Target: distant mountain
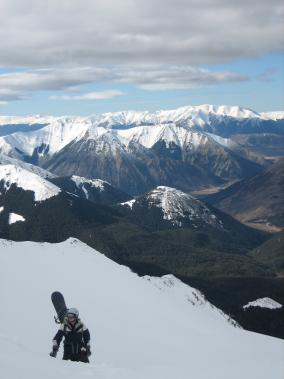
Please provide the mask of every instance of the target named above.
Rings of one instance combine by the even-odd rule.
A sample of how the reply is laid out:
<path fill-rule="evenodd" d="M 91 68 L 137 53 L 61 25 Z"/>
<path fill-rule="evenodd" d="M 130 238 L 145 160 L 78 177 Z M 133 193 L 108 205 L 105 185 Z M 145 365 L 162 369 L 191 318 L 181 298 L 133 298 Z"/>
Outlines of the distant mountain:
<path fill-rule="evenodd" d="M 132 197 L 126 193 L 114 187 L 109 183 L 105 181 L 98 179 L 89 179 L 73 175 L 69 177 L 59 177 L 51 178 L 50 181 L 66 192 L 71 193 L 80 197 L 87 199 L 92 202 L 100 204 L 109 205 L 115 204 L 127 201 L 132 199 Z"/>
<path fill-rule="evenodd" d="M 159 186 L 158 187 L 144 195 L 132 200 L 126 202 L 121 205 L 130 209 L 130 217 L 137 220 L 146 227 L 153 227 L 162 228 L 162 224 L 165 223 L 165 228 L 176 227 L 190 227 L 196 229 L 200 229 L 206 226 L 211 226 L 218 229 L 224 229 L 223 221 L 216 216 L 213 211 L 209 209 L 206 205 L 192 196 L 174 188 Z M 156 217 L 154 217 L 154 213 L 156 213 Z"/>
<path fill-rule="evenodd" d="M 284 227 L 284 158 L 281 158 L 280 160 L 255 176 L 236 183 L 222 191 L 213 195 L 206 196 L 205 199 L 216 207 L 233 216 L 243 222 L 253 225 L 265 228 L 269 228 L 279 230 Z"/>
<path fill-rule="evenodd" d="M 24 118 L 0 117 L 0 153 L 38 165 L 59 176 L 70 176 L 75 175 L 93 179 L 99 178 L 124 191 L 133 195 L 139 195 L 158 185 L 173 186 L 185 191 L 193 191 L 227 184 L 255 174 L 267 163 L 260 149 L 254 150 L 240 139 L 234 136 L 267 133 L 284 137 L 284 121 L 260 114 L 248 109 L 237 107 L 204 105 L 195 107 L 185 107 L 174 110 L 151 112 L 137 112 L 133 111 L 110 113 L 88 117 L 28 117 Z"/>
<path fill-rule="evenodd" d="M 60 189 L 50 182 L 40 176 L 17 165 L 11 164 L 5 165 L 0 165 L 0 184 L 1 194 L 5 194 L 12 187 L 20 188 L 24 190 L 33 192 L 34 196 L 34 201 L 37 202 L 45 200 L 52 197 L 56 196 L 60 193 Z"/>

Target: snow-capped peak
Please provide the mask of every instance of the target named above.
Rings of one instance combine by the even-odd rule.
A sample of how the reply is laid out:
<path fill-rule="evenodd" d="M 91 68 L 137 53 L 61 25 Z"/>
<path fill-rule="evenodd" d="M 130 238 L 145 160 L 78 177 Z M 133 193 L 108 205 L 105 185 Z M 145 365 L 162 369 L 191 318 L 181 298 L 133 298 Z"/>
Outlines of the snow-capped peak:
<path fill-rule="evenodd" d="M 3 182 L 3 186 L 5 190 L 9 190 L 13 184 L 25 190 L 33 191 L 34 195 L 35 201 L 42 201 L 59 194 L 60 190 L 58 187 L 41 177 L 21 167 L 10 164 L 6 165 L 0 165 L 0 182 Z"/>
<path fill-rule="evenodd" d="M 234 118 L 242 127 L 242 120 L 252 119 L 252 124 L 257 127 L 261 120 L 284 118 L 279 111 L 273 115 L 268 112 L 261 114 L 249 109 L 237 106 L 213 105 L 204 104 L 199 106 L 188 106 L 170 110 L 162 110 L 154 112 L 144 111 L 128 111 L 100 114 L 87 117 L 54 117 L 50 116 L 6 117 L 0 117 L 0 152 L 10 156 L 21 158 L 23 155 L 32 156 L 36 155 L 39 159 L 53 155 L 72 143 L 83 140 L 95 140 L 97 144 L 96 148 L 104 152 L 109 151 L 115 154 L 118 148 L 124 151 L 132 141 L 150 149 L 157 141 L 164 140 L 167 145 L 172 142 L 181 147 L 198 147 L 210 139 L 206 132 L 216 133 L 216 125 L 222 124 L 225 129 Z M 215 140 L 215 143 L 228 144 L 228 141 Z"/>
<path fill-rule="evenodd" d="M 273 111 L 271 112 L 264 112 L 260 113 L 263 118 L 265 118 L 273 120 L 283 120 L 284 118 L 284 111 Z"/>
<path fill-rule="evenodd" d="M 154 126 L 151 125 L 134 127 L 130 129 L 122 130 L 117 131 L 117 133 L 123 143 L 127 146 L 131 142 L 135 142 L 140 144 L 147 148 L 151 148 L 159 141 L 164 141 L 168 147 L 170 143 L 173 143 L 181 148 L 188 146 L 193 146 L 197 147 L 201 144 L 206 143 L 208 139 L 206 135 L 193 131 L 181 126 L 177 126 L 176 124 L 172 123 L 164 123 L 160 124 L 157 124 Z"/>
<path fill-rule="evenodd" d="M 278 309 L 283 307 L 283 305 L 272 299 L 267 297 L 264 297 L 251 302 L 242 307 L 245 309 L 252 307 L 258 307 L 272 309 Z"/>
<path fill-rule="evenodd" d="M 175 225 L 182 227 L 183 219 L 191 220 L 194 226 L 194 221 L 201 220 L 206 223 L 216 227 L 222 227 L 222 223 L 202 202 L 192 196 L 174 188 L 163 186 L 159 186 L 151 191 L 145 196 L 150 206 L 153 205 L 162 209 L 164 215 L 163 218 L 170 221 Z"/>
<path fill-rule="evenodd" d="M 160 110 L 152 113 L 148 111 L 126 111 L 102 114 L 100 118 L 96 119 L 100 124 L 110 128 L 118 128 L 123 125 L 125 129 L 133 126 L 146 125 L 150 125 L 162 123 L 174 123 L 186 120 L 192 120 L 199 125 L 209 121 L 210 115 L 238 118 L 240 119 L 245 118 L 262 118 L 261 114 L 247 108 L 243 108 L 239 106 L 215 105 L 203 104 L 205 105 L 180 107 L 176 109 L 166 110 Z"/>

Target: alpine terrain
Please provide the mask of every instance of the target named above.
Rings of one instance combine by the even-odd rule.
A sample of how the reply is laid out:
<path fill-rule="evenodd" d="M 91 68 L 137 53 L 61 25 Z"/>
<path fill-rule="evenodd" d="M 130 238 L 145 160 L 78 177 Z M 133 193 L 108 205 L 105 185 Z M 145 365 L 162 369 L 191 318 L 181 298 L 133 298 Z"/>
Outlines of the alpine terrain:
<path fill-rule="evenodd" d="M 254 175 L 270 162 L 266 158 L 265 141 L 263 141 L 263 151 L 254 151 L 254 144 L 241 143 L 241 136 L 272 134 L 276 138 L 281 138 L 284 134 L 284 121 L 269 114 L 260 114 L 251 110 L 239 107 L 203 105 L 179 108 L 175 110 L 159 111 L 154 113 L 129 111 L 125 112 L 107 113 L 90 117 L 0 117 L 0 152 L 11 157 L 39 165 L 57 175 L 65 177 L 74 175 L 92 179 L 101 179 L 132 195 L 142 194 L 158 185 L 165 185 L 187 191 L 200 190 L 210 187 L 221 186 Z"/>

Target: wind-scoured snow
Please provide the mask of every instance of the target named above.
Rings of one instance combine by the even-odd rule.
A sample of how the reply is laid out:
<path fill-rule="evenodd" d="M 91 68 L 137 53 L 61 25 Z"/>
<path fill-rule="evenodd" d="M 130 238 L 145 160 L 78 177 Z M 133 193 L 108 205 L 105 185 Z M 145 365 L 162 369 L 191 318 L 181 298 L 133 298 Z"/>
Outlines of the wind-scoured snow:
<path fill-rule="evenodd" d="M 0 294 L 1 312 L 0 335 L 0 357 L 1 377 L 8 379 L 28 378 L 33 379 L 85 379 L 89 378 L 104 379 L 193 379 L 236 379 L 267 378 L 282 379 L 284 371 L 283 353 L 284 341 L 244 330 L 232 324 L 231 320 L 210 304 L 199 292 L 170 276 L 161 278 L 139 277 L 124 266 L 119 265 L 77 240 L 69 239 L 59 244 L 0 241 L 0 273 L 1 287 Z M 51 341 L 58 328 L 53 319 L 54 311 L 49 297 L 56 289 L 64 294 L 68 307 L 78 307 L 83 322 L 90 329 L 92 353 L 90 364 L 61 361 L 62 349 L 56 359 L 50 357 Z"/>
<path fill-rule="evenodd" d="M 36 174 L 26 170 L 21 167 L 10 164 L 6 165 L 0 165 L 0 182 L 3 182 L 4 190 L 9 190 L 13 184 L 25 190 L 33 191 L 34 195 L 35 201 L 42 201 L 59 194 L 60 188 Z"/>
<path fill-rule="evenodd" d="M 188 219 L 192 221 L 202 220 L 206 223 L 216 227 L 223 227 L 222 222 L 200 201 L 192 196 L 174 188 L 163 186 L 158 186 L 157 188 L 149 192 L 146 196 L 148 202 L 150 206 L 153 205 L 162 209 L 164 215 L 163 218 L 170 221 L 175 225 L 182 226 L 182 219 Z"/>
<path fill-rule="evenodd" d="M 248 303 L 248 304 L 242 307 L 245 309 L 252 307 L 258 307 L 272 309 L 278 309 L 283 307 L 283 305 L 272 299 L 267 297 L 264 297 Z"/>
<path fill-rule="evenodd" d="M 14 213 L 10 213 L 9 216 L 8 223 L 11 224 L 15 223 L 20 221 L 21 222 L 25 221 L 25 218 L 21 215 Z"/>

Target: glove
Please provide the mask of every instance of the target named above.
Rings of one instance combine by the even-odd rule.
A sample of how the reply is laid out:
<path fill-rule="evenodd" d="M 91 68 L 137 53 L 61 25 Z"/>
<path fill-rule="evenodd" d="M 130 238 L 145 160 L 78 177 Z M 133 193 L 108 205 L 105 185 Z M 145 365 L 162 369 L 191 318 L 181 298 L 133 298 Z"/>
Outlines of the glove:
<path fill-rule="evenodd" d="M 86 347 L 82 347 L 81 350 L 81 352 L 87 355 L 87 357 L 91 356 L 90 346 L 87 345 Z"/>
<path fill-rule="evenodd" d="M 57 356 L 58 348 L 57 347 L 53 347 L 52 351 L 50 352 L 50 356 L 55 358 Z"/>

